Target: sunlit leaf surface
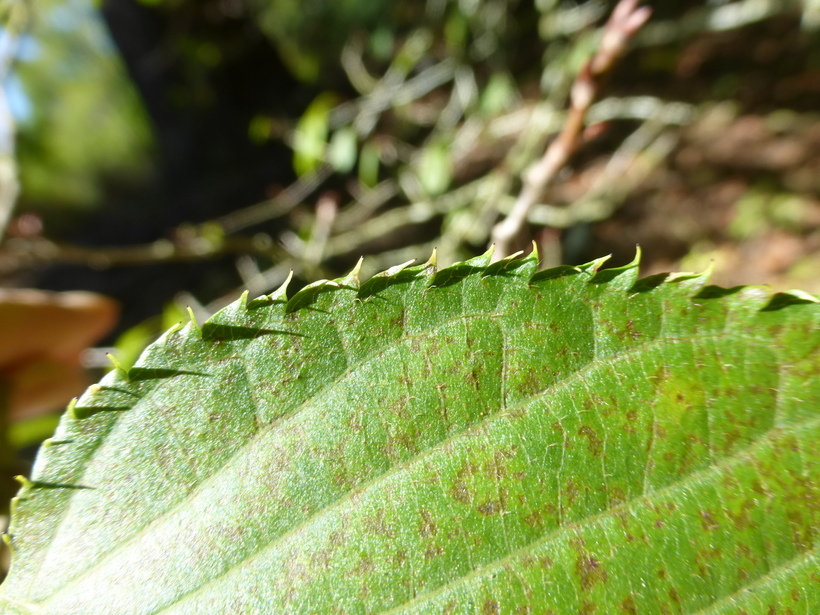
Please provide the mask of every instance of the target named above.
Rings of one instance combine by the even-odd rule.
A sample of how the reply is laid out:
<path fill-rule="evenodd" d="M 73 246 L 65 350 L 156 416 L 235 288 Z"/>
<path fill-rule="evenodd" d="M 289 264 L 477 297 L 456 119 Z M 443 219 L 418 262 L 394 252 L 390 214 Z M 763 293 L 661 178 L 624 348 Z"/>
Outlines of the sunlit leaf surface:
<path fill-rule="evenodd" d="M 759 288 L 718 289 L 701 276 L 677 274 L 637 280 L 637 265 L 598 271 L 599 262 L 536 273 L 536 257 L 490 263 L 487 255 L 437 272 L 434 263 L 391 270 L 360 284 L 357 276 L 311 285 L 288 299 L 284 293 L 233 304 L 202 325 L 174 329 L 150 347 L 131 370 L 111 373 L 70 408 L 15 503 L 10 534 L 14 564 L 0 595 L 4 612 L 69 614 L 318 613 L 820 613 L 820 308 L 808 294 L 770 295 Z"/>

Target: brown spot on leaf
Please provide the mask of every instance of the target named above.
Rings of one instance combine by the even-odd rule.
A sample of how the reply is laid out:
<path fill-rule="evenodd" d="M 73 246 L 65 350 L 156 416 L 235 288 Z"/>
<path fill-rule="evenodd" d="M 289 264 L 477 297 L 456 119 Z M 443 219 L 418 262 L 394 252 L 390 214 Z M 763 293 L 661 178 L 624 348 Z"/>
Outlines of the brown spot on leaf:
<path fill-rule="evenodd" d="M 431 560 L 443 554 L 445 549 L 439 545 L 431 545 L 425 550 L 424 557 L 426 561 Z"/>
<path fill-rule="evenodd" d="M 700 512 L 701 520 L 701 524 L 702 528 L 706 531 L 714 531 L 719 529 L 719 524 L 714 518 L 713 514 L 707 510 L 703 510 Z"/>
<path fill-rule="evenodd" d="M 609 502 L 609 507 L 616 507 L 625 502 L 627 498 L 626 494 L 622 488 L 617 486 L 610 486 L 607 491 Z"/>
<path fill-rule="evenodd" d="M 519 388 L 524 396 L 532 396 L 544 390 L 545 384 L 545 380 L 551 380 L 551 374 L 547 365 L 540 367 L 540 370 L 529 370 Z"/>
<path fill-rule="evenodd" d="M 620 611 L 629 615 L 637 615 L 637 609 L 634 597 L 635 596 L 631 593 L 624 598 L 619 605 L 619 609 Z"/>
<path fill-rule="evenodd" d="M 340 546 L 346 543 L 346 537 L 344 533 L 340 531 L 333 531 L 329 536 L 329 540 L 331 544 L 335 546 Z"/>
<path fill-rule="evenodd" d="M 488 598 L 482 605 L 482 615 L 500 615 L 500 603 L 496 600 L 492 598 Z"/>
<path fill-rule="evenodd" d="M 450 491 L 451 497 L 462 504 L 469 505 L 472 501 L 472 496 L 464 480 L 457 480 L 453 485 Z"/>
<path fill-rule="evenodd" d="M 428 538 L 436 536 L 438 532 L 437 526 L 430 511 L 426 509 L 422 509 L 420 512 L 422 519 L 419 528 L 419 535 L 424 538 Z"/>
<path fill-rule="evenodd" d="M 573 477 L 568 477 L 563 494 L 567 501 L 569 506 L 572 506 L 576 500 L 579 494 L 579 490 L 577 485 Z"/>
<path fill-rule="evenodd" d="M 384 521 L 384 511 L 381 511 L 375 514 L 367 516 L 364 520 L 364 526 L 367 531 L 373 534 L 380 535 L 391 539 L 395 537 L 395 528 L 394 528 Z"/>
<path fill-rule="evenodd" d="M 347 576 L 362 576 L 366 574 L 370 574 L 374 572 L 376 568 L 372 559 L 366 555 L 362 555 L 356 566 L 349 572 Z"/>
<path fill-rule="evenodd" d="M 500 500 L 490 500 L 477 507 L 479 513 L 486 517 L 491 517 L 501 515 L 505 510 L 505 508 Z"/>
<path fill-rule="evenodd" d="M 601 457 L 603 453 L 603 443 L 600 437 L 594 429 L 588 425 L 583 425 L 578 429 L 578 434 L 588 438 L 588 448 L 593 457 L 597 459 Z"/>
<path fill-rule="evenodd" d="M 523 569 L 527 570 L 533 568 L 537 565 L 537 558 L 530 554 L 525 554 L 521 556 L 520 561 Z"/>
<path fill-rule="evenodd" d="M 579 615 L 592 615 L 597 612 L 598 606 L 594 603 L 584 600 L 579 609 Z"/>
<path fill-rule="evenodd" d="M 544 524 L 542 513 L 538 509 L 534 510 L 524 517 L 524 521 L 529 527 L 543 528 Z"/>
<path fill-rule="evenodd" d="M 606 583 L 608 580 L 608 574 L 599 561 L 593 556 L 583 552 L 576 560 L 575 570 L 580 580 L 581 587 L 583 591 L 590 591 L 597 583 Z"/>
<path fill-rule="evenodd" d="M 729 511 L 727 513 L 734 525 L 736 529 L 742 531 L 754 527 L 754 523 L 749 513 L 755 506 L 754 502 L 750 500 L 745 500 L 741 506 L 740 510 L 736 513 Z"/>

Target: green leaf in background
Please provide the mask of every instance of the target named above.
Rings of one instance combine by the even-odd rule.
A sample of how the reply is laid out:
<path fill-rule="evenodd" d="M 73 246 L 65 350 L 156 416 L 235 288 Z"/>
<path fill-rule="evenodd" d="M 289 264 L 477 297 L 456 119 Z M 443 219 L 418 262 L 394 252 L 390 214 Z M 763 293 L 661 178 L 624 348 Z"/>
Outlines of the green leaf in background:
<path fill-rule="evenodd" d="M 365 185 L 369 187 L 374 187 L 378 182 L 381 159 L 381 152 L 378 143 L 373 141 L 369 141 L 364 143 L 359 154 L 359 158 L 358 179 Z"/>
<path fill-rule="evenodd" d="M 492 75 L 483 90 L 481 94 L 479 105 L 481 112 L 488 115 L 494 115 L 507 111 L 516 94 L 515 83 L 507 73 L 501 72 L 497 72 Z"/>
<path fill-rule="evenodd" d="M 337 97 L 329 92 L 324 92 L 315 98 L 305 111 L 297 124 L 293 139 L 294 161 L 294 169 L 300 177 L 313 171 L 324 161 L 325 153 L 327 146 L 329 113 L 337 102 Z"/>
<path fill-rule="evenodd" d="M 442 194 L 448 189 L 452 180 L 452 159 L 448 144 L 441 142 L 435 142 L 427 145 L 421 153 L 417 174 L 419 182 L 428 195 L 435 196 Z"/>
<path fill-rule="evenodd" d="M 287 298 L 284 290 L 250 301 L 245 297 L 202 324 L 173 328 L 147 350 L 132 369 L 110 373 L 69 409 L 15 502 L 8 541 L 13 549 L 12 569 L 0 592 L 0 610 L 6 613 L 70 614 L 315 613 L 820 613 L 820 307 L 812 295 L 708 287 L 705 275 L 667 274 L 637 280 L 637 263 L 602 271 L 596 263 L 537 272 L 537 257 L 491 262 L 488 254 L 445 269 L 398 266 L 360 284 L 356 271 L 341 281 L 315 283 Z"/>
<path fill-rule="evenodd" d="M 335 170 L 341 173 L 348 173 L 354 168 L 357 160 L 358 140 L 357 134 L 354 128 L 350 127 L 343 127 L 333 133 L 328 149 L 328 160 Z"/>

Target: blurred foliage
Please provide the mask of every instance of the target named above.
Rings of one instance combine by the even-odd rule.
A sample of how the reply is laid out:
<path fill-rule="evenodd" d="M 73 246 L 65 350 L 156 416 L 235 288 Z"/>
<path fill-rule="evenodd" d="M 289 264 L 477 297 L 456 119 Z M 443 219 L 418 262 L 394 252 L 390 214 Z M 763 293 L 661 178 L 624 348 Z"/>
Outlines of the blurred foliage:
<path fill-rule="evenodd" d="M 23 41 L 15 74 L 21 86 L 12 96 L 18 119 L 18 159 L 23 189 L 23 204 L 28 209 L 46 210 L 56 208 L 84 209 L 98 204 L 104 193 L 104 183 L 115 177 L 133 183 L 143 178 L 148 170 L 151 137 L 144 113 L 116 52 L 107 38 L 102 24 L 89 3 L 78 0 L 40 0 L 28 5 L 33 12 L 31 30 Z"/>
<path fill-rule="evenodd" d="M 370 29 L 387 26 L 396 19 L 396 15 L 391 16 L 391 7 L 394 13 L 399 13 L 407 9 L 411 2 L 394 2 L 390 0 L 313 0 L 307 3 L 296 0 L 249 0 L 258 15 L 259 25 L 275 42 L 285 63 L 300 79 L 309 82 L 319 81 L 323 72 L 338 63 L 338 54 L 351 32 L 358 29 Z"/>

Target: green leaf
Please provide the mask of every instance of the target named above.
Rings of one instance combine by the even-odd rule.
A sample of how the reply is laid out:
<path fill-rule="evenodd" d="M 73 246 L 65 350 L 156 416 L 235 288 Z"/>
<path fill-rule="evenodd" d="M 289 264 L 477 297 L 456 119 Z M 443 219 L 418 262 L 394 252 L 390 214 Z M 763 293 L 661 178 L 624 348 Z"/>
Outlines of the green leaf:
<path fill-rule="evenodd" d="M 336 131 L 331 139 L 328 150 L 328 160 L 335 170 L 341 173 L 349 173 L 355 166 L 357 158 L 358 140 L 356 131 L 351 127 L 343 127 Z"/>
<path fill-rule="evenodd" d="M 303 176 L 315 170 L 324 159 L 327 146 L 329 113 L 337 103 L 337 98 L 335 94 L 328 92 L 322 92 L 308 107 L 298 122 L 293 136 L 294 168 L 298 176 Z"/>
<path fill-rule="evenodd" d="M 359 154 L 359 165 L 358 172 L 359 180 L 365 185 L 369 187 L 374 187 L 378 182 L 381 154 L 381 150 L 378 144 L 372 141 L 369 141 L 364 143 Z"/>
<path fill-rule="evenodd" d="M 429 196 L 436 196 L 444 193 L 450 185 L 452 178 L 452 160 L 448 145 L 442 142 L 435 142 L 428 145 L 423 149 L 418 166 L 418 178 L 422 187 Z"/>
<path fill-rule="evenodd" d="M 515 83 L 507 73 L 497 72 L 492 75 L 481 94 L 479 105 L 481 112 L 488 115 L 494 115 L 507 111 L 515 95 Z"/>
<path fill-rule="evenodd" d="M 0 611 L 11 613 L 399 613 L 717 613 L 820 612 L 820 308 L 809 295 L 789 294 L 774 300 L 758 287 L 717 290 L 703 276 L 675 274 L 637 280 L 637 263 L 599 272 L 600 262 L 536 273 L 536 256 L 491 262 L 489 254 L 437 271 L 434 258 L 421 266 L 398 266 L 360 285 L 357 270 L 344 279 L 312 285 L 288 298 L 284 289 L 249 302 L 245 296 L 201 325 L 173 329 L 146 350 L 133 369 L 113 371 L 69 409 L 14 503 L 9 539 L 13 549 L 12 569 L 0 592 Z"/>

